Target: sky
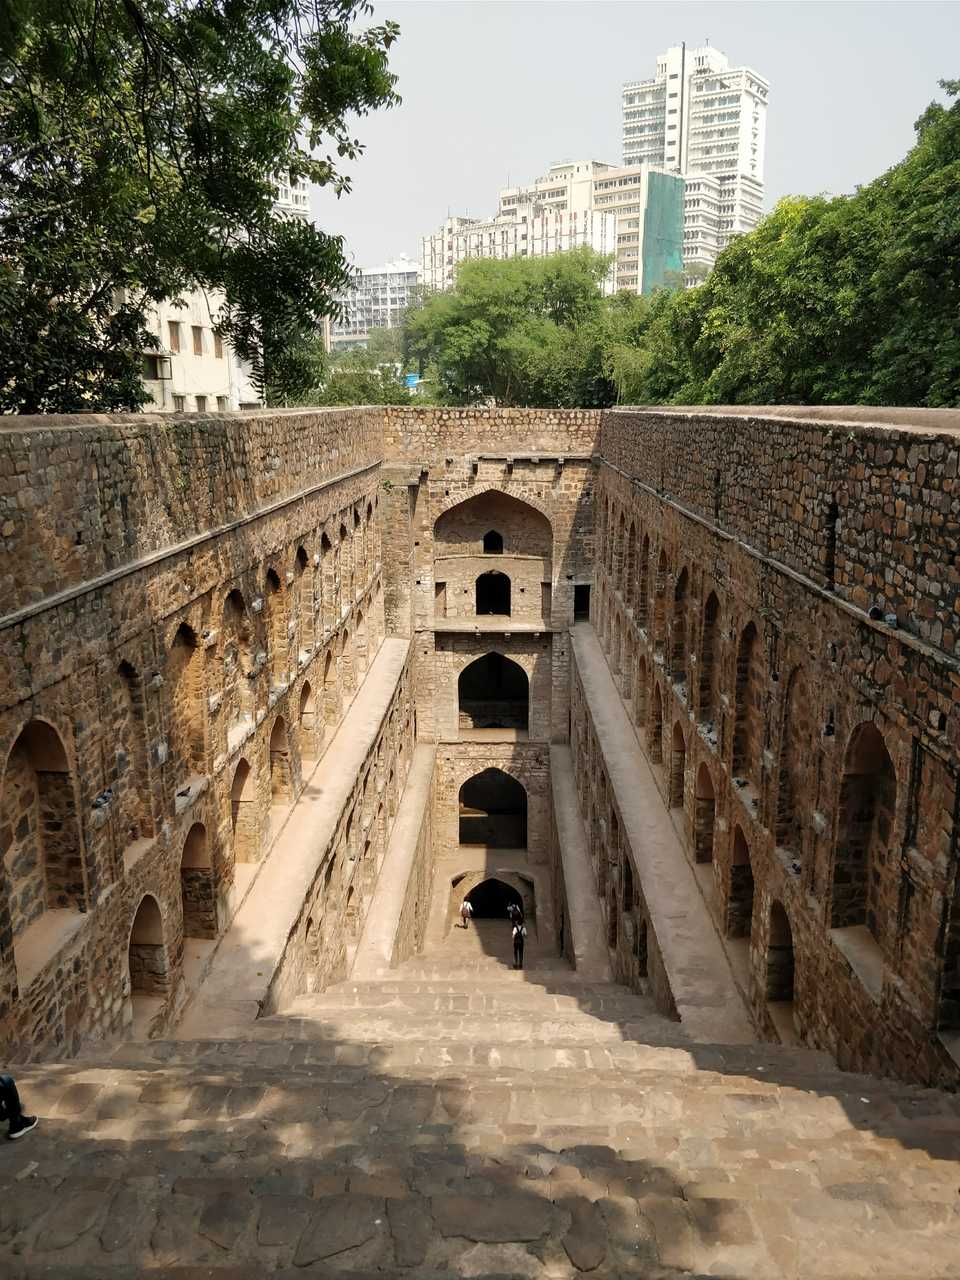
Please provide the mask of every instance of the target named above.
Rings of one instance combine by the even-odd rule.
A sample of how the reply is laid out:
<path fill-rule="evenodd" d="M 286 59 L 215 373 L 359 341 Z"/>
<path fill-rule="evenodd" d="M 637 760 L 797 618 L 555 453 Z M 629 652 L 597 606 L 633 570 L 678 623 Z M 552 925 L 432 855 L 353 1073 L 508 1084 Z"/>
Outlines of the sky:
<path fill-rule="evenodd" d="M 348 258 L 358 267 L 374 266 L 404 253 L 418 259 L 421 236 L 434 231 L 448 214 L 492 216 L 500 187 L 532 179 L 561 159 L 593 159 L 620 164 L 620 94 L 623 81 L 653 77 L 657 53 L 684 40 L 692 47 L 708 41 L 729 56 L 732 66 L 749 65 L 770 81 L 765 174 L 768 210 L 785 194 L 847 193 L 900 160 L 914 141 L 913 123 L 930 101 L 943 96 L 937 80 L 960 77 L 960 3 L 955 0 L 773 0 L 703 3 L 632 0 L 374 0 L 373 23 L 393 18 L 402 30 L 389 60 L 403 105 L 350 121 L 366 152 L 346 166 L 353 190 L 339 199 L 319 188 L 312 193 L 313 218 L 322 229 L 344 235 Z"/>

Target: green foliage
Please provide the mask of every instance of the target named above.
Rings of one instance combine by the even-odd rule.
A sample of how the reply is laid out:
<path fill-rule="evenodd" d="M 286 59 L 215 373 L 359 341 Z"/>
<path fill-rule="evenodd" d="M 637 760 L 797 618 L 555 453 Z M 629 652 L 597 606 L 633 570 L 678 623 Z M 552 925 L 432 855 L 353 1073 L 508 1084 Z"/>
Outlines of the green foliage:
<path fill-rule="evenodd" d="M 334 355 L 318 389 L 305 398 L 305 403 L 321 405 L 398 405 L 412 403 L 412 396 L 406 386 L 396 360 L 390 358 L 389 343 L 379 337 L 371 343 L 372 349 L 358 348 L 341 352 Z M 382 330 L 377 334 L 390 334 L 390 330 Z"/>
<path fill-rule="evenodd" d="M 316 383 L 315 336 L 349 278 L 341 239 L 273 212 L 277 180 L 287 174 L 346 191 L 350 182 L 339 166 L 361 152 L 346 119 L 398 101 L 386 57 L 398 31 L 392 22 L 357 32 L 353 21 L 371 8 L 360 0 L 8 0 L 0 13 L 0 327 L 0 412 L 41 412 L 133 408 L 143 403 L 139 352 L 155 345 L 144 325 L 150 304 L 195 288 L 222 290 L 227 300 L 220 331 L 252 365 L 257 379 L 287 398 Z"/>
<path fill-rule="evenodd" d="M 649 325 L 636 346 L 611 352 L 611 361 L 622 399 L 639 403 L 849 403 L 948 406 L 960 404 L 960 102 L 947 107 L 933 103 L 917 124 L 918 142 L 902 162 L 849 197 L 786 198 L 754 232 L 736 239 L 719 257 L 714 271 L 700 288 L 654 302 Z M 948 96 L 957 97 L 960 81 L 941 82 Z"/>
<path fill-rule="evenodd" d="M 605 329 L 605 304 L 599 288 L 609 269 L 610 260 L 585 247 L 545 258 L 477 259 L 461 263 L 454 290 L 426 297 L 419 307 L 410 308 L 403 328 L 407 359 L 418 363 L 445 403 L 470 404 L 492 399 L 503 405 L 544 405 L 611 404 L 615 391 L 603 368 L 601 343 Z"/>

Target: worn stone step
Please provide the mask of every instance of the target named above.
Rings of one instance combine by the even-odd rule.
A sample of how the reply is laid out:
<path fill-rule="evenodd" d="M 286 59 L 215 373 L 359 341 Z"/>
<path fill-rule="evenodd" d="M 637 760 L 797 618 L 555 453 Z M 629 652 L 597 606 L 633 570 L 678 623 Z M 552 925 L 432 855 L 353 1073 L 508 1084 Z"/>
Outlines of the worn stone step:
<path fill-rule="evenodd" d="M 923 1276 L 924 1280 L 955 1275 L 957 1228 L 956 1158 L 960 1151 L 960 1098 L 827 1071 L 807 1090 L 788 1078 L 804 1055 L 735 1045 L 725 1052 L 778 1064 L 780 1078 L 767 1080 L 696 1062 L 700 1049 L 665 1051 L 645 1072 L 530 1071 L 470 1072 L 432 1081 L 342 1064 L 335 1071 L 308 1063 L 304 1047 L 238 1042 L 198 1045 L 167 1042 L 167 1060 L 129 1070 L 115 1065 L 25 1068 L 21 1076 L 25 1099 L 43 1119 L 24 1144 L 7 1144 L 0 1170 L 0 1275 L 51 1279 L 67 1254 L 75 1277 L 159 1276 L 236 1280 L 265 1275 L 528 1276 L 597 1277 L 719 1274 L 751 1280 Z M 687 1072 L 670 1072 L 668 1052 L 687 1060 Z M 209 1050 L 221 1060 L 210 1070 L 199 1059 Z"/>
<path fill-rule="evenodd" d="M 539 1017 L 578 1021 L 586 1019 L 635 1021 L 649 1017 L 660 1017 L 652 1001 L 610 996 L 594 996 L 582 1000 L 570 997 L 540 996 L 512 1001 L 494 993 L 389 993 L 363 992 L 331 995 L 296 997 L 281 1012 L 290 1016 L 311 1017 L 372 1015 L 437 1016 L 451 1014 L 513 1018 Z"/>

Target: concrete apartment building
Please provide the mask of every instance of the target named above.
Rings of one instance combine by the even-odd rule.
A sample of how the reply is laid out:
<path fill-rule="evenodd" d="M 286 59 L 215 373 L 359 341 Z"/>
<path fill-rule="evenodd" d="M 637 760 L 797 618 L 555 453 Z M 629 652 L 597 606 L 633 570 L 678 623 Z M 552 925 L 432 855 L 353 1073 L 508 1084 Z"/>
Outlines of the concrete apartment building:
<path fill-rule="evenodd" d="M 628 82 L 623 89 L 623 160 L 627 166 L 652 164 L 682 175 L 686 179 L 683 254 L 688 283 L 696 283 L 713 265 L 719 252 L 733 236 L 753 229 L 762 217 L 766 115 L 770 82 L 749 67 L 730 68 L 728 56 L 709 45 L 690 50 L 683 43 L 658 56 L 654 78 Z"/>
<path fill-rule="evenodd" d="M 543 256 L 587 244 L 599 252 L 614 255 L 614 264 L 604 287 L 607 293 L 625 288 L 644 293 L 662 283 L 666 273 L 681 266 L 683 180 L 661 168 L 623 168 L 595 161 L 558 162 L 533 182 L 500 190 L 497 214 L 490 220 L 450 217 L 436 233 L 422 240 L 422 275 L 425 286 L 439 291 L 453 285 L 457 263 L 468 257 Z"/>
<path fill-rule="evenodd" d="M 331 325 L 332 348 L 361 347 L 366 345 L 370 330 L 374 329 L 399 327 L 407 306 L 415 299 L 420 273 L 419 265 L 405 254 L 396 259 L 378 266 L 358 269 L 353 287 L 337 299 L 344 308 L 343 317 Z"/>
<path fill-rule="evenodd" d="M 505 259 L 520 256 L 544 256 L 586 245 L 603 254 L 614 254 L 616 246 L 616 218 L 593 208 L 592 191 L 594 176 L 610 167 L 595 161 L 561 163 L 551 166 L 544 176 L 527 185 L 500 190 L 497 214 L 488 220 L 449 216 L 438 231 L 421 239 L 421 269 L 423 284 L 432 291 L 452 288 L 458 263 L 466 258 L 487 257 Z M 618 286 L 614 268 L 605 284 L 605 291 L 614 292 Z"/>

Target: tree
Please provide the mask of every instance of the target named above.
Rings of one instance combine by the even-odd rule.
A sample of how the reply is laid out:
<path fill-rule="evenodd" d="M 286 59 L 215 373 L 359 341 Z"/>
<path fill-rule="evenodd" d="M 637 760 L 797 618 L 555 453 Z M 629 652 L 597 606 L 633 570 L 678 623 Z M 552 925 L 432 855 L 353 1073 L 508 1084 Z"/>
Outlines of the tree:
<path fill-rule="evenodd" d="M 603 372 L 595 327 L 605 304 L 600 287 L 610 268 L 610 259 L 585 247 L 548 257 L 468 260 L 460 265 L 454 290 L 429 296 L 409 311 L 404 324 L 405 353 L 435 380 L 443 401 L 468 404 L 491 399 L 504 405 L 611 403 L 613 391 Z"/>
<path fill-rule="evenodd" d="M 321 385 L 304 399 L 304 403 L 320 405 L 398 405 L 411 403 L 412 399 L 397 362 L 391 359 L 384 360 L 376 350 L 358 348 L 337 353 L 332 358 Z"/>
<path fill-rule="evenodd" d="M 361 152 L 346 119 L 398 101 L 386 58 L 398 32 L 390 22 L 358 32 L 353 21 L 372 10 L 363 0 L 10 0 L 0 21 L 0 327 L 0 411 L 47 412 L 134 408 L 143 403 L 139 353 L 154 345 L 145 325 L 150 305 L 194 288 L 222 291 L 225 299 L 220 329 L 261 382 L 291 396 L 316 381 L 314 337 L 349 279 L 341 238 L 277 215 L 273 207 L 278 180 L 302 177 L 345 193 L 350 182 L 339 166 Z"/>
<path fill-rule="evenodd" d="M 848 197 L 787 197 L 755 230 L 734 240 L 720 255 L 707 281 L 696 289 L 655 300 L 646 322 L 631 340 L 608 350 L 608 361 L 623 399 L 643 403 L 849 403 L 948 406 L 960 404 L 960 101 L 946 107 L 935 102 L 917 122 L 917 143 L 901 163 Z M 949 97 L 957 98 L 960 81 L 940 82 Z"/>

